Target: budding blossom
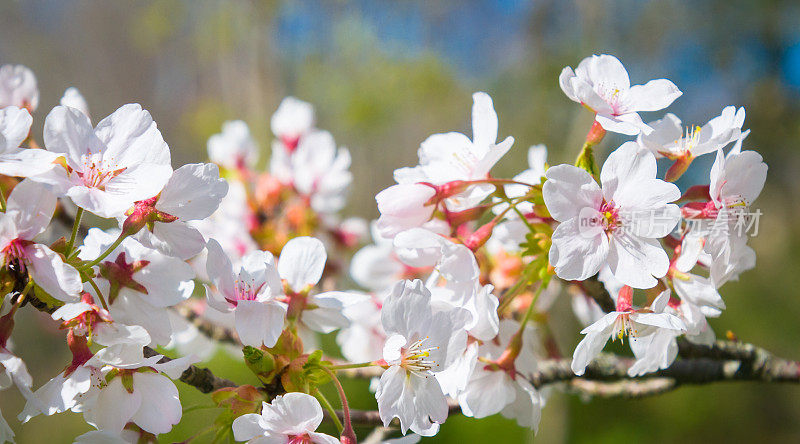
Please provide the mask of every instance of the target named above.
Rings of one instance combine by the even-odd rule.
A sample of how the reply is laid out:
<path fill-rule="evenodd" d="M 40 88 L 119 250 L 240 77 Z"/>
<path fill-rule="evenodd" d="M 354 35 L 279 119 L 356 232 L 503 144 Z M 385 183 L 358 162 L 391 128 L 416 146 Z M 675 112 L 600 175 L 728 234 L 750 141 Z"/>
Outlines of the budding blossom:
<path fill-rule="evenodd" d="M 277 396 L 269 403 L 263 402 L 261 414 L 252 413 L 243 415 L 236 418 L 233 423 L 234 440 L 239 441 L 246 441 L 252 444 L 277 443 L 306 444 L 338 444 L 340 440 L 329 435 L 316 432 L 323 419 L 322 409 L 316 398 L 304 393 L 293 392 Z"/>
<path fill-rule="evenodd" d="M 429 436 L 436 433 L 440 424 L 446 420 L 448 413 L 447 402 L 435 374 L 446 369 L 466 346 L 466 333 L 463 329 L 465 314 L 460 308 L 438 311 L 432 306 L 430 292 L 419 280 L 398 282 L 384 303 L 381 313 L 382 324 L 387 336 L 383 351 L 383 357 L 389 368 L 382 374 L 376 394 L 380 416 L 386 427 L 394 417 L 399 418 L 403 435 L 409 429 L 423 436 Z"/>
<path fill-rule="evenodd" d="M 666 108 L 683 93 L 670 81 L 666 79 L 652 80 L 643 85 L 631 86 L 628 74 L 621 62 L 615 56 L 602 54 L 590 56 L 582 60 L 575 70 L 570 67 L 565 67 L 560 74 L 559 83 L 564 93 L 572 100 L 581 104 L 596 113 L 595 119 L 605 130 L 627 135 L 650 134 L 654 129 L 644 123 L 638 113 L 644 111 L 656 111 Z"/>
<path fill-rule="evenodd" d="M 545 203 L 553 218 L 560 222 L 553 234 L 550 261 L 559 277 L 568 280 L 584 280 L 594 275 L 607 263 L 616 279 L 635 288 L 649 288 L 657 284 L 656 277 L 663 277 L 669 268 L 669 258 L 657 240 L 671 232 L 680 219 L 680 209 L 671 203 L 680 197 L 680 191 L 676 186 L 656 178 L 656 160 L 651 152 L 639 149 L 635 142 L 627 142 L 609 155 L 600 174 L 602 189 L 585 170 L 569 165 L 560 165 L 547 170 L 543 193 Z"/>
<path fill-rule="evenodd" d="M 46 230 L 55 211 L 57 199 L 46 187 L 27 179 L 17 184 L 9 196 L 5 213 L 0 213 L 0 259 L 4 267 L 14 266 L 23 273 L 27 273 L 35 283 L 53 297 L 64 302 L 76 301 L 83 286 L 80 275 L 77 270 L 63 261 L 62 257 L 47 246 L 33 241 L 35 237 Z"/>
<path fill-rule="evenodd" d="M 0 66 L 0 108 L 11 106 L 26 109 L 31 112 L 35 111 L 38 106 L 39 98 L 39 92 L 35 75 L 30 69 L 22 65 L 7 65 Z"/>
<path fill-rule="evenodd" d="M 104 119 L 93 129 L 87 115 L 77 109 L 65 106 L 57 106 L 46 117 L 44 129 L 44 141 L 47 151 L 64 157 L 64 162 L 46 173 L 32 176 L 32 179 L 52 185 L 57 194 L 67 196 L 77 205 L 101 217 L 119 217 L 136 202 L 153 197 L 161 191 L 172 174 L 169 149 L 148 112 L 144 110 L 137 104 L 126 104 Z"/>

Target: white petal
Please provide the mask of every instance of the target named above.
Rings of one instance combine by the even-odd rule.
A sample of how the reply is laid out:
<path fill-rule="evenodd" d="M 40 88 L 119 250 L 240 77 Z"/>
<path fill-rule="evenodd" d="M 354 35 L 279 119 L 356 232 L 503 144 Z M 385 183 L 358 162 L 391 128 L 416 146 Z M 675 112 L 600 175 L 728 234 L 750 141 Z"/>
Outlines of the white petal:
<path fill-rule="evenodd" d="M 599 186 L 587 172 L 579 168 L 569 165 L 559 165 L 549 168 L 546 172 L 547 180 L 543 186 L 543 197 L 548 210 L 554 219 L 562 222 L 578 216 L 581 209 L 585 207 L 600 208 L 603 196 Z"/>
<path fill-rule="evenodd" d="M 216 211 L 223 197 L 227 194 L 228 184 L 224 179 L 220 179 L 218 167 L 214 164 L 187 164 L 175 170 L 163 190 L 156 205 L 158 209 L 183 220 L 198 220 L 207 218 Z"/>
<path fill-rule="evenodd" d="M 298 237 L 287 242 L 282 251 L 278 263 L 278 270 L 281 277 L 287 281 L 290 288 L 295 291 L 300 291 L 308 285 L 312 286 L 318 283 L 322 275 L 327 257 L 324 245 L 318 239 L 310 237 Z"/>
<path fill-rule="evenodd" d="M 283 329 L 286 309 L 283 305 L 275 302 L 263 302 L 240 300 L 235 310 L 235 321 L 237 334 L 244 345 L 248 345 L 261 348 L 262 344 L 268 347 L 274 346 Z"/>
<path fill-rule="evenodd" d="M 33 244 L 25 248 L 26 255 L 30 263 L 30 272 L 36 284 L 53 297 L 64 302 L 71 302 L 76 301 L 83 286 L 80 275 L 76 269 L 69 265 L 65 264 L 59 255 L 43 244 Z"/>
<path fill-rule="evenodd" d="M 180 420 L 182 415 L 182 409 L 177 390 L 173 382 L 163 375 L 158 374 L 137 372 L 133 374 L 134 390 L 140 394 L 142 402 L 141 406 L 132 418 L 133 422 L 144 430 L 156 435 L 169 432 Z"/>
<path fill-rule="evenodd" d="M 636 85 L 631 87 L 629 93 L 630 106 L 630 111 L 657 111 L 666 108 L 675 100 L 683 94 L 672 81 L 665 79 L 657 79 L 650 81 L 643 85 Z"/>

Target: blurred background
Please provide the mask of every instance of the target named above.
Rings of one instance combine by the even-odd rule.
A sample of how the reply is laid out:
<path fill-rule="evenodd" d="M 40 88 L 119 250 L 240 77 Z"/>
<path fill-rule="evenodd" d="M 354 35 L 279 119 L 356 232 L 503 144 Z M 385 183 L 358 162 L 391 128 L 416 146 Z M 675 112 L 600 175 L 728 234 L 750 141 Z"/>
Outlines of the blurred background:
<path fill-rule="evenodd" d="M 416 148 L 429 134 L 454 130 L 470 133 L 471 94 L 479 89 L 491 93 L 500 119 L 500 136 L 514 135 L 515 146 L 496 168 L 496 175 L 509 177 L 522 169 L 528 145 L 546 143 L 552 164 L 573 160 L 593 117 L 566 98 L 556 83 L 560 69 L 596 52 L 614 54 L 625 64 L 635 85 L 661 76 L 673 80 L 685 94 L 669 108 L 687 123 L 703 124 L 727 105 L 745 106 L 751 134 L 744 146 L 760 151 L 771 168 L 766 187 L 755 206 L 764 211 L 759 236 L 750 243 L 758 253 L 758 267 L 721 289 L 729 310 L 711 323 L 720 337 L 730 329 L 739 339 L 761 345 L 787 358 L 800 359 L 800 293 L 798 289 L 800 258 L 800 50 L 800 2 L 765 0 L 664 1 L 542 0 L 457 1 L 123 1 L 4 1 L 0 7 L 0 63 L 25 64 L 37 74 L 41 96 L 33 132 L 40 138 L 43 119 L 68 86 L 76 86 L 87 99 L 95 122 L 126 102 L 139 102 L 152 113 L 172 151 L 174 166 L 206 159 L 206 141 L 226 119 L 245 119 L 268 156 L 270 116 L 284 96 L 293 95 L 316 105 L 318 126 L 329 130 L 353 155 L 354 184 L 346 215 L 376 218 L 374 193 L 391 184 L 393 169 L 416 164 Z M 556 393 L 548 402 L 536 442 L 800 442 L 800 387 L 749 383 L 687 387 L 647 400 L 584 400 Z M 14 336 L 16 350 L 30 366 L 37 387 L 68 363 L 62 337 L 41 314 L 25 310 Z M 36 419 L 23 428 L 13 419 L 24 403 L 16 390 L 0 392 L 0 409 L 18 433 L 18 443 L 66 443 L 89 428 L 76 413 Z M 498 416 L 481 421 L 452 416 L 437 437 L 422 442 L 533 442 L 533 434 Z M 183 441 L 214 418 L 214 412 L 199 410 L 186 414 L 181 424 L 163 442 Z M 220 352 L 209 365 L 216 373 L 243 383 L 254 382 L 248 371 Z M 578 340 L 576 323 L 561 302 L 561 350 L 569 355 Z M 697 160 L 679 185 L 706 181 L 712 155 Z M 178 383 L 185 407 L 209 404 L 208 398 Z M 353 400 L 356 407 L 375 408 L 364 383 L 348 384 L 364 395 Z M 623 139 L 607 136 L 600 151 L 602 158 Z M 661 115 L 643 115 L 647 122 Z"/>

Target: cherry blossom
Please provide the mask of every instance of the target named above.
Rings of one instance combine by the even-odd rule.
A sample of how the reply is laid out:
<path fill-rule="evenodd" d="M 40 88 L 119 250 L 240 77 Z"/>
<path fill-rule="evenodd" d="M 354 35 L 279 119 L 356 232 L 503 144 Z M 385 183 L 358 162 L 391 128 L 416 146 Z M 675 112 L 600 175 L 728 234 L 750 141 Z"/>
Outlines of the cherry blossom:
<path fill-rule="evenodd" d="M 632 305 L 632 291 L 631 287 L 625 287 L 618 296 L 616 311 L 607 314 L 597 321 L 580 332 L 586 336 L 575 349 L 571 368 L 576 375 L 583 375 L 586 367 L 601 351 L 609 339 L 621 339 L 626 335 L 630 337 L 632 342 L 638 339 L 658 334 L 664 330 L 681 333 L 685 331 L 686 327 L 683 321 L 674 315 L 665 312 L 669 298 L 669 292 L 662 292 L 647 309 L 634 309 Z"/>
<path fill-rule="evenodd" d="M 676 186 L 656 178 L 656 162 L 652 153 L 642 150 L 633 142 L 627 142 L 612 153 L 603 166 L 600 177 L 602 189 L 586 171 L 569 165 L 560 165 L 547 170 L 543 193 L 545 203 L 553 218 L 560 222 L 553 235 L 553 244 L 550 250 L 550 261 L 559 277 L 569 280 L 583 280 L 597 273 L 604 264 L 608 264 L 614 276 L 625 284 L 637 288 L 649 288 L 656 284 L 656 278 L 666 275 L 670 260 L 657 240 L 672 231 L 681 216 L 677 206 L 669 203 L 680 198 L 680 192 Z"/>
<path fill-rule="evenodd" d="M 77 270 L 64 262 L 63 258 L 47 246 L 33 241 L 33 239 L 44 231 L 49 224 L 56 207 L 56 197 L 43 186 L 28 179 L 18 183 L 8 198 L 6 212 L 0 214 L 0 259 L 5 267 L 13 266 L 30 275 L 34 282 L 56 299 L 67 302 L 77 300 L 82 287 L 81 278 Z"/>
<path fill-rule="evenodd" d="M 201 233 L 186 222 L 205 219 L 215 212 L 228 191 L 228 183 L 219 177 L 218 167 L 213 164 L 188 164 L 176 169 L 162 191 L 155 197 L 142 201 L 136 202 L 125 223 L 141 224 L 145 226 L 136 233 L 136 238 L 145 246 L 156 249 L 168 255 L 177 257 L 185 260 L 199 253 L 205 245 L 205 241 Z M 123 230 L 127 226 L 123 223 Z"/>
<path fill-rule="evenodd" d="M 263 402 L 261 414 L 247 414 L 240 416 L 234 420 L 233 425 L 234 438 L 238 441 L 246 441 L 252 444 L 280 443 L 294 443 L 335 444 L 340 443 L 338 439 L 329 435 L 316 432 L 323 419 L 322 409 L 318 401 L 313 397 L 304 393 L 293 392 L 277 396 L 269 403 Z"/>
<path fill-rule="evenodd" d="M 386 427 L 394 417 L 399 417 L 402 433 L 406 433 L 408 429 L 426 437 L 438 432 L 438 425 L 446 420 L 448 411 L 446 399 L 434 374 L 446 369 L 465 346 L 466 332 L 461 328 L 465 316 L 460 309 L 435 311 L 431 303 L 430 293 L 420 280 L 399 282 L 385 301 L 381 312 L 382 324 L 388 337 L 383 349 L 383 356 L 389 367 L 382 375 L 376 395 L 381 418 Z"/>
<path fill-rule="evenodd" d="M 197 360 L 191 356 L 160 363 L 163 355 L 157 355 L 147 358 L 140 358 L 129 355 L 123 356 L 115 355 L 105 356 L 98 353 L 87 364 L 101 367 L 103 379 L 99 386 L 94 386 L 82 399 L 82 410 L 86 421 L 100 430 L 120 433 L 129 421 L 151 434 L 159 434 L 168 432 L 181 420 L 182 410 L 177 389 L 171 379 L 177 379 L 186 368 Z"/>
<path fill-rule="evenodd" d="M 314 127 L 315 119 L 313 106 L 306 102 L 297 99 L 293 97 L 286 97 L 282 101 L 276 111 L 272 116 L 270 122 L 272 132 L 277 136 L 289 152 L 293 151 L 297 146 L 299 139 L 307 133 Z"/>
<path fill-rule="evenodd" d="M 674 181 L 684 172 L 696 157 L 713 152 L 746 135 L 742 133 L 741 128 L 744 122 L 745 112 L 744 108 L 737 109 L 732 106 L 725 107 L 721 114 L 702 126 L 688 127 L 684 130 L 680 119 L 673 114 L 669 113 L 663 118 L 648 124 L 655 130 L 649 134 L 639 134 L 637 141 L 640 145 L 650 150 L 658 157 L 664 157 L 677 161 L 666 173 L 667 181 Z"/>
<path fill-rule="evenodd" d="M 74 108 L 65 106 L 56 106 L 45 119 L 44 138 L 45 147 L 50 152 L 64 156 L 64 163 L 44 174 L 33 176 L 35 180 L 51 184 L 58 194 L 68 196 L 76 205 L 102 217 L 119 217 L 136 202 L 153 197 L 162 189 L 172 174 L 169 149 L 148 112 L 144 110 L 137 104 L 129 104 L 121 107 L 104 119 L 93 129 L 87 115 Z"/>
<path fill-rule="evenodd" d="M 242 343 L 256 347 L 266 346 L 271 347 L 275 344 L 283 329 L 286 307 L 275 299 L 282 293 L 282 286 L 271 253 L 256 250 L 243 257 L 240 270 L 235 272 L 230 260 L 217 241 L 212 239 L 208 243 L 207 273 L 214 285 L 214 289 L 208 288 L 208 302 L 211 307 L 224 312 L 234 311 L 236 330 Z"/>
<path fill-rule="evenodd" d="M 258 147 L 250 132 L 248 125 L 242 120 L 224 122 L 222 126 L 222 132 L 211 136 L 208 140 L 207 144 L 208 154 L 211 161 L 227 169 L 235 170 L 247 167 L 252 168 L 258 159 Z"/>
<path fill-rule="evenodd" d="M 26 109 L 31 112 L 35 111 L 38 106 L 39 98 L 39 92 L 35 75 L 30 69 L 22 65 L 4 65 L 0 67 L 0 108 L 13 106 Z"/>
<path fill-rule="evenodd" d="M 313 131 L 302 138 L 291 156 L 292 183 L 294 187 L 300 194 L 309 198 L 311 207 L 319 213 L 333 213 L 341 209 L 345 204 L 348 189 L 352 180 L 352 175 L 349 171 L 351 160 L 349 152 L 346 148 L 337 148 L 332 135 L 326 131 Z"/>
<path fill-rule="evenodd" d="M 477 354 L 482 360 L 473 360 L 468 383 L 463 391 L 458 394 L 458 400 L 464 414 L 471 417 L 480 418 L 500 413 L 504 416 L 516 419 L 520 425 L 538 430 L 543 400 L 537 390 L 525 379 L 525 375 L 536 371 L 538 359 L 536 349 L 538 338 L 533 328 L 527 326 L 523 333 L 522 347 L 512 369 L 503 369 L 494 364 L 487 364 L 487 361 L 498 361 L 505 351 L 505 346 L 519 329 L 519 323 L 511 320 L 505 320 L 500 324 L 498 341 L 484 341 L 478 349 Z"/>
<path fill-rule="evenodd" d="M 171 331 L 169 318 L 165 309 L 189 298 L 194 290 L 193 273 L 190 266 L 182 261 L 146 247 L 132 238 L 125 238 L 119 246 L 113 249 L 106 259 L 94 267 L 97 287 L 108 301 L 111 316 L 117 321 L 131 325 L 140 325 L 146 329 L 155 344 L 163 345 L 169 342 Z M 117 232 L 105 232 L 96 228 L 91 228 L 77 257 L 86 260 L 94 259 L 111 246 L 118 237 Z M 87 285 L 86 290 L 99 300 L 94 288 Z"/>
<path fill-rule="evenodd" d="M 644 111 L 656 111 L 666 108 L 683 93 L 670 81 L 665 79 L 652 80 L 643 85 L 631 86 L 628 74 L 621 62 L 615 56 L 603 54 L 590 56 L 582 60 L 575 70 L 570 67 L 565 67 L 560 74 L 559 83 L 565 94 L 572 100 L 583 105 L 596 113 L 596 120 L 605 130 L 628 135 L 636 135 L 641 132 L 647 134 L 654 130 L 644 123 L 638 113 Z"/>

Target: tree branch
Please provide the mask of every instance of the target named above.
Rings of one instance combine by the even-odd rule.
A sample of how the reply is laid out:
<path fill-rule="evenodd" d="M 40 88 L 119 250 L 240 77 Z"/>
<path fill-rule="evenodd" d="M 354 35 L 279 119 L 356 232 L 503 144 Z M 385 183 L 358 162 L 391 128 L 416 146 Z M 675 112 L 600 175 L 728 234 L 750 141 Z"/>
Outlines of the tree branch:
<path fill-rule="evenodd" d="M 599 281 L 597 274 L 583 281 L 573 282 L 576 284 L 584 291 L 586 295 L 592 298 L 600 307 L 603 311 L 607 313 L 615 311 L 616 305 L 603 283 Z"/>
<path fill-rule="evenodd" d="M 182 374 L 178 380 L 194 387 L 203 393 L 209 393 L 224 388 L 239 386 L 235 382 L 215 376 L 208 368 L 200 368 L 191 364 Z M 144 347 L 144 357 L 151 357 L 160 354 L 149 347 Z M 166 356 L 163 356 L 159 363 L 168 362 L 173 359 Z"/>

